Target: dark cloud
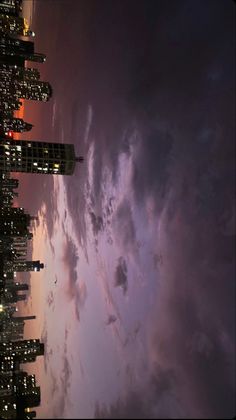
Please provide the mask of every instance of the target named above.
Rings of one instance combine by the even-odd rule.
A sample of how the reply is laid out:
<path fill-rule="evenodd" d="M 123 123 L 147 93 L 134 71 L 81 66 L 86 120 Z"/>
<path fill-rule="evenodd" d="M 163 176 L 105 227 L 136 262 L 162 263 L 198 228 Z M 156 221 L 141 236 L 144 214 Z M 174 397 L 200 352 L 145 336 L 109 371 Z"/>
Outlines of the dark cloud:
<path fill-rule="evenodd" d="M 43 357 L 45 372 L 47 372 L 48 368 L 49 365 L 50 367 L 50 359 L 53 354 L 53 351 L 51 347 L 50 346 L 50 341 L 48 335 L 46 322 L 44 322 L 43 329 L 41 335 L 41 342 L 45 343 L 44 344 L 44 359 Z"/>
<path fill-rule="evenodd" d="M 170 219 L 168 210 L 162 220 L 165 237 L 162 242 L 162 250 L 166 263 L 161 266 L 158 293 L 152 314 L 149 333 L 149 348 L 151 365 L 147 380 L 143 380 L 143 384 L 127 392 L 126 398 L 120 399 L 109 407 L 98 407 L 95 414 L 98 418 L 141 418 L 139 416 L 149 418 L 232 418 L 235 413 L 235 297 L 235 237 L 223 236 L 217 228 L 207 222 L 201 230 L 202 220 L 195 221 L 194 227 L 189 221 L 195 216 L 195 204 L 188 205 L 183 200 L 176 209 L 175 217 Z"/>
<path fill-rule="evenodd" d="M 137 389 L 135 386 L 132 391 L 128 392 L 124 399 L 119 399 L 109 407 L 96 405 L 95 412 L 95 418 L 114 418 L 119 419 L 126 418 L 130 419 L 159 418 L 188 418 L 187 414 L 182 412 L 178 399 L 173 397 L 172 393 L 173 385 L 177 382 L 174 374 L 171 370 L 165 371 L 159 365 L 153 366 L 153 372 L 147 384 L 146 383 L 145 394 L 143 389 Z M 128 364 L 126 368 L 126 373 L 130 378 L 130 382 L 133 382 L 132 370 Z"/>
<path fill-rule="evenodd" d="M 104 226 L 103 224 L 103 220 L 101 216 L 96 216 L 94 212 L 92 211 L 89 212 L 89 213 L 92 225 L 94 236 L 97 236 L 99 232 L 103 230 Z"/>
<path fill-rule="evenodd" d="M 152 366 L 147 382 L 137 390 L 132 390 L 109 407 L 97 408 L 95 415 L 101 418 L 154 418 L 232 418 L 235 414 L 235 210 L 235 118 L 235 65 L 233 59 L 233 2 L 228 2 L 225 8 L 220 2 L 194 3 L 185 1 L 174 5 L 168 3 L 168 13 L 164 6 L 162 16 L 152 33 L 148 63 L 145 55 L 136 61 L 136 76 L 129 96 L 130 105 L 140 117 L 140 127 L 141 138 L 138 142 L 134 157 L 133 187 L 136 203 L 141 206 L 150 195 L 154 199 L 156 217 L 165 214 L 162 219 L 162 227 L 165 232 L 166 242 L 160 244 L 163 263 L 159 264 L 160 282 L 157 299 L 150 328 L 150 354 Z M 196 19 L 204 11 L 204 18 Z"/>
<path fill-rule="evenodd" d="M 120 204 L 117 209 L 113 216 L 112 221 L 112 225 L 115 231 L 116 240 L 121 243 L 122 248 L 128 252 L 132 251 L 130 252 L 136 253 L 137 249 L 136 232 L 130 202 L 125 198 Z"/>
<path fill-rule="evenodd" d="M 69 300 L 74 302 L 75 308 L 75 315 L 78 321 L 80 321 L 80 310 L 84 305 L 87 298 L 87 287 L 84 281 L 78 278 L 77 269 L 77 264 L 79 260 L 79 257 L 77 252 L 77 248 L 75 244 L 71 238 L 70 239 L 67 234 L 67 239 L 66 246 L 64 252 L 64 257 L 63 259 L 68 271 L 68 279 L 67 286 L 66 290 Z"/>
<path fill-rule="evenodd" d="M 79 258 L 77 248 L 72 239 L 67 235 L 67 239 L 66 244 L 64 251 L 64 255 L 63 259 L 66 266 L 69 272 L 68 275 L 68 289 L 67 287 L 68 296 L 72 299 L 75 297 L 77 288 L 76 284 L 77 280 L 77 265 Z"/>
<path fill-rule="evenodd" d="M 139 419 L 150 418 L 147 413 L 149 413 L 148 404 L 140 398 L 140 395 L 132 391 L 128 396 L 123 402 L 120 400 L 110 406 L 108 410 L 106 406 L 99 406 L 99 404 L 96 405 L 94 417 L 100 419 L 125 419 L 123 418 L 132 419 Z"/>
<path fill-rule="evenodd" d="M 51 307 L 54 303 L 54 296 L 52 291 L 51 290 L 48 294 L 47 299 L 48 306 Z"/>
<path fill-rule="evenodd" d="M 128 272 L 126 261 L 121 255 L 118 260 L 118 264 L 115 271 L 115 281 L 114 283 L 115 287 L 120 287 L 124 290 L 123 291 L 125 295 L 128 289 L 128 283 L 127 270 Z"/>
<path fill-rule="evenodd" d="M 72 370 L 70 366 L 70 364 L 66 355 L 64 355 L 63 362 L 63 366 L 61 378 L 62 387 L 63 395 L 66 396 L 67 396 L 69 387 L 70 387 L 70 380 L 72 372 Z"/>
<path fill-rule="evenodd" d="M 52 379 L 52 383 L 53 385 L 51 391 L 51 395 L 53 399 L 54 396 L 57 392 L 59 388 L 57 380 L 52 370 L 50 370 L 50 374 Z"/>
<path fill-rule="evenodd" d="M 65 341 L 64 346 L 64 350 L 62 358 L 62 366 L 60 378 L 60 386 L 57 381 L 55 393 L 58 388 L 60 391 L 60 395 L 57 399 L 56 406 L 55 404 L 52 411 L 53 413 L 53 418 L 62 418 L 60 417 L 64 414 L 65 408 L 67 403 L 71 403 L 69 396 L 69 390 L 71 383 L 71 379 L 72 371 L 68 357 L 67 341 Z M 67 337 L 67 328 L 65 331 L 65 337 Z"/>
<path fill-rule="evenodd" d="M 172 390 L 174 396 L 182 401 L 182 409 L 192 417 L 197 416 L 204 418 L 218 417 L 216 418 L 231 417 L 235 412 L 235 378 L 233 373 L 235 369 L 235 308 L 234 304 L 235 294 L 235 263 L 233 255 L 235 250 L 234 241 L 222 237 L 219 232 L 210 225 L 206 224 L 203 232 L 199 229 L 203 222 L 201 218 L 192 228 L 185 220 L 178 217 L 173 222 L 166 218 L 166 232 L 168 239 L 163 249 L 168 261 L 168 266 L 163 266 L 161 273 L 161 283 L 156 304 L 156 309 L 153 315 L 151 341 L 152 357 L 158 360 L 163 369 L 167 370 L 172 369 L 175 375 L 176 381 L 173 385 Z M 179 208 L 181 213 L 185 212 L 189 218 L 193 217 L 192 212 L 185 204 Z M 227 277 L 227 284 L 223 281 Z"/>
<path fill-rule="evenodd" d="M 117 321 L 117 317 L 115 315 L 111 314 L 110 314 L 107 319 L 106 323 L 104 324 L 108 325 L 112 324 Z"/>

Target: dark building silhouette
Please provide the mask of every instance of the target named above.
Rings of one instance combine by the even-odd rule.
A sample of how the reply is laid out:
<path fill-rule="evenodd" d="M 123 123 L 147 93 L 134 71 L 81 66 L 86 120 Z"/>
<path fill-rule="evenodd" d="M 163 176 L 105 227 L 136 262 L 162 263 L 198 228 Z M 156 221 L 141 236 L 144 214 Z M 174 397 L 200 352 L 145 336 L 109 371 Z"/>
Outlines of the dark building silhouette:
<path fill-rule="evenodd" d="M 22 0 L 0 0 L 0 14 L 6 14 L 10 16 L 19 16 L 19 12 L 20 14 L 22 11 Z"/>
<path fill-rule="evenodd" d="M 9 207 L 11 208 L 0 208 L 0 237 L 3 236 L 24 237 L 29 234 L 29 228 L 31 219 L 30 215 L 25 213 L 23 208 Z"/>
<path fill-rule="evenodd" d="M 14 132 L 19 132 L 17 133 L 29 131 L 32 129 L 33 125 L 24 121 L 24 120 L 20 118 L 16 118 L 12 117 L 14 118 L 2 118 L 2 121 L 0 118 L 0 133 L 5 134 L 9 132 L 9 131 Z"/>
<path fill-rule="evenodd" d="M 18 16 L 7 15 L 5 14 L 0 14 L 0 32 L 1 32 L 5 34 L 16 36 L 14 35 L 30 36 L 34 36 L 36 34 L 30 30 L 27 20 L 25 18 Z"/>

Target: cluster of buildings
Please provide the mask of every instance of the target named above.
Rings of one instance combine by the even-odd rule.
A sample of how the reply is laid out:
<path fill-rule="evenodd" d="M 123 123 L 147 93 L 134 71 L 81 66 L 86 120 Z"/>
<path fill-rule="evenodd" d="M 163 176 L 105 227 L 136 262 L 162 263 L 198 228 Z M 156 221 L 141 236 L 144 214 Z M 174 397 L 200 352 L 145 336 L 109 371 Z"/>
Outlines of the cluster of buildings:
<path fill-rule="evenodd" d="M 27 242 L 32 240 L 31 223 L 34 218 L 27 213 L 24 208 L 14 206 L 14 200 L 17 195 L 19 180 L 11 174 L 23 172 L 36 174 L 72 175 L 77 161 L 83 161 L 82 157 L 77 158 L 72 144 L 53 143 L 41 141 L 18 140 L 14 138 L 15 133 L 26 133 L 32 129 L 32 124 L 16 117 L 15 112 L 19 110 L 22 105 L 22 100 L 48 101 L 52 95 L 52 89 L 49 83 L 41 80 L 39 70 L 31 66 L 33 62 L 42 63 L 47 59 L 44 54 L 36 53 L 32 39 L 36 35 L 30 29 L 26 20 L 22 15 L 22 0 L 0 0 L 0 419 L 30 419 L 36 417 L 35 407 L 40 405 L 40 388 L 37 384 L 35 376 L 29 374 L 25 371 L 24 364 L 35 362 L 36 358 L 44 354 L 44 344 L 38 339 L 24 340 L 24 326 L 26 321 L 33 320 L 36 316 L 18 316 L 18 303 L 27 299 L 29 288 L 28 282 L 18 278 L 20 272 L 40 271 L 45 266 L 39 261 L 28 261 L 27 256 Z"/>

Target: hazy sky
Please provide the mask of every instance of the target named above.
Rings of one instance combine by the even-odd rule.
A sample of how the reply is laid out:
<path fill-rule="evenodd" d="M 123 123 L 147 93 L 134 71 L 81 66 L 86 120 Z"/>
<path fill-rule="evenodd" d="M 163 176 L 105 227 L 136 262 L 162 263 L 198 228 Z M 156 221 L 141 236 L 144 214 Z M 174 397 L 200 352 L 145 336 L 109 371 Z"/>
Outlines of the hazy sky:
<path fill-rule="evenodd" d="M 46 355 L 29 368 L 35 371 L 42 387 L 42 403 L 38 413 L 38 418 L 106 418 L 217 418 L 232 417 L 235 412 L 235 209 L 235 4 L 231 1 L 102 1 L 39 0 L 34 2 L 31 27 L 36 33 L 35 43 L 37 52 L 47 53 L 47 62 L 40 66 L 42 78 L 52 83 L 53 97 L 48 104 L 25 105 L 25 119 L 36 126 L 25 138 L 74 143 L 78 154 L 84 155 L 86 161 L 77 167 L 73 177 L 21 176 L 20 201 L 31 213 L 40 217 L 34 227 L 33 257 L 45 263 L 45 269 L 31 277 L 32 293 L 24 312 L 37 314 L 37 320 L 27 324 L 27 336 L 41 337 L 45 344 Z"/>

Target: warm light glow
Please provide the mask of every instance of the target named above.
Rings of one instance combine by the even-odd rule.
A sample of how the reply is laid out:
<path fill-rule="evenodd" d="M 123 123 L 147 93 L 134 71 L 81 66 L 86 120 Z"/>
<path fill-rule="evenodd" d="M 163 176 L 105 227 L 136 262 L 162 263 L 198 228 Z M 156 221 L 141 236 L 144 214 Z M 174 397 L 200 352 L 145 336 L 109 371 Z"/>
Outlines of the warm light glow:
<path fill-rule="evenodd" d="M 28 22 L 26 18 L 24 18 L 24 30 L 23 31 L 24 35 L 27 34 L 28 30 L 29 30 L 29 26 Z"/>
<path fill-rule="evenodd" d="M 13 137 L 13 133 L 14 132 L 10 131 L 6 133 L 5 134 L 9 137 Z"/>

